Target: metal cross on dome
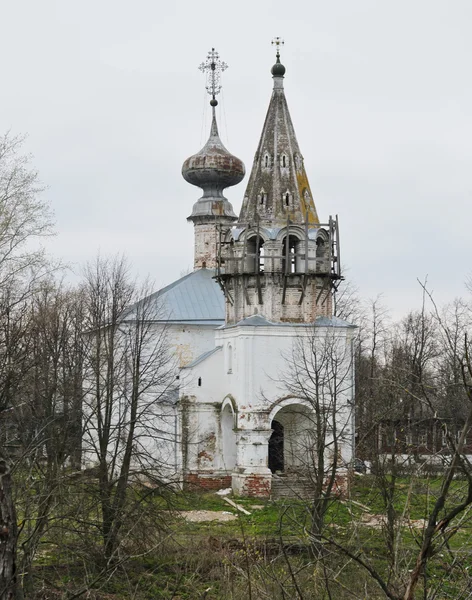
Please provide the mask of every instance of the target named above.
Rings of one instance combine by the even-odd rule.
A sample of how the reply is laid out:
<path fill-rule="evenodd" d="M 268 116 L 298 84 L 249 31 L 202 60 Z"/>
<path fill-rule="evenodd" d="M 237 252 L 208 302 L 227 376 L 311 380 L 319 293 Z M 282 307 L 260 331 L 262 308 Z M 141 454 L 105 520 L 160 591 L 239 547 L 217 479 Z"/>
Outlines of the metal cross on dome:
<path fill-rule="evenodd" d="M 280 37 L 274 37 L 271 43 L 274 47 L 275 44 L 277 52 L 277 57 L 281 56 L 280 55 L 279 47 L 284 45 L 284 40 Z"/>
<path fill-rule="evenodd" d="M 198 68 L 204 73 L 206 73 L 207 79 L 206 91 L 211 95 L 214 101 L 216 95 L 221 91 L 221 73 L 228 68 L 228 65 L 224 62 L 220 60 L 219 53 L 213 48 L 208 53 L 206 60 L 200 64 Z"/>

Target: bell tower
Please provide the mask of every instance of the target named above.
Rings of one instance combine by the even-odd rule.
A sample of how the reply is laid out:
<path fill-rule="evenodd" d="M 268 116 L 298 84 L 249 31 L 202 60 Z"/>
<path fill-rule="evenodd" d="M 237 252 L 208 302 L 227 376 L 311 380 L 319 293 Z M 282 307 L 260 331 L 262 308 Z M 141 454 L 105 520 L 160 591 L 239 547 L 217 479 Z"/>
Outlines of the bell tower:
<path fill-rule="evenodd" d="M 220 75 L 227 67 L 213 47 L 199 68 L 207 75 L 207 91 L 211 96 L 212 120 L 209 139 L 203 148 L 184 162 L 182 169 L 182 175 L 187 182 L 199 187 L 203 190 L 203 196 L 194 204 L 192 212 L 188 219 L 194 223 L 195 240 L 194 263 L 194 269 L 205 268 L 215 269 L 217 261 L 217 243 L 218 235 L 228 230 L 232 223 L 238 219 L 231 204 L 223 195 L 224 189 L 237 184 L 244 178 L 245 170 L 243 162 L 228 151 L 221 141 L 218 130 L 215 109 L 218 104 L 216 96 L 221 90 Z"/>
<path fill-rule="evenodd" d="M 319 316 L 332 317 L 332 294 L 341 279 L 339 252 L 338 219 L 330 217 L 326 223 L 320 223 L 289 111 L 283 85 L 286 70 L 280 60 L 280 47 L 283 41 L 275 37 L 276 61 L 272 68 L 273 88 L 271 99 L 237 223 L 229 230 L 220 227 L 217 267 L 217 278 L 226 295 L 226 323 L 231 326 L 248 317 L 258 314 L 273 322 L 312 323 Z"/>

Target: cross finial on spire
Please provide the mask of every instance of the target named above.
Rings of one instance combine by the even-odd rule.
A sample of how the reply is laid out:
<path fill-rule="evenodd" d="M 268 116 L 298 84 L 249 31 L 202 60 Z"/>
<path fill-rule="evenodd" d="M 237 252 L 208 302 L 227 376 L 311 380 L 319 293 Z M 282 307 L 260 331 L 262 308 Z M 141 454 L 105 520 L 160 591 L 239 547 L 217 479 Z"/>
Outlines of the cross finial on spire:
<path fill-rule="evenodd" d="M 284 40 L 280 37 L 274 37 L 271 43 L 274 47 L 275 44 L 276 48 L 276 56 L 278 60 L 280 57 L 280 52 L 279 48 L 284 45 Z"/>
<path fill-rule="evenodd" d="M 228 65 L 224 62 L 220 60 L 219 53 L 213 48 L 208 53 L 206 60 L 199 65 L 199 69 L 204 73 L 206 73 L 207 80 L 206 89 L 208 94 L 212 96 L 212 99 L 210 103 L 213 107 L 217 105 L 215 97 L 221 90 L 221 73 L 228 68 Z"/>

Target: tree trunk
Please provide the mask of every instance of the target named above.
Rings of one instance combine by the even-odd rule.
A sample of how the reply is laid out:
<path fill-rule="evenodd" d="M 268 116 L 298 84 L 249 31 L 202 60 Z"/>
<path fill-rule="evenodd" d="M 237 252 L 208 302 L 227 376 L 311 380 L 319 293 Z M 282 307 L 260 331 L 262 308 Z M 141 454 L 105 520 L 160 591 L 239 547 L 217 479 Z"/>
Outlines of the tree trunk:
<path fill-rule="evenodd" d="M 16 561 L 17 529 L 16 515 L 12 497 L 12 488 L 10 468 L 5 459 L 0 458 L 0 600 L 17 600 L 17 594 Z"/>

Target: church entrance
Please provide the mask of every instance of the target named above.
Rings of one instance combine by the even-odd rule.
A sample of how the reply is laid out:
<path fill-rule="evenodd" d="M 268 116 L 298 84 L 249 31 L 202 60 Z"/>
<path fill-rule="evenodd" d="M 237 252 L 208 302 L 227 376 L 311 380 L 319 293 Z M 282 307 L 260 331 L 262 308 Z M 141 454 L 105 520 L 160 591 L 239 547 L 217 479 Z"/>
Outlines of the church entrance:
<path fill-rule="evenodd" d="M 273 431 L 269 440 L 268 449 L 268 466 L 272 473 L 284 470 L 284 427 L 279 421 L 273 420 L 271 424 L 271 428 Z"/>
<path fill-rule="evenodd" d="M 315 444 L 313 414 L 309 407 L 295 403 L 282 408 L 273 416 L 277 417 L 271 421 L 272 433 L 268 445 L 268 466 L 272 473 L 281 472 L 285 474 L 294 473 L 303 474 L 313 469 L 313 460 Z"/>

